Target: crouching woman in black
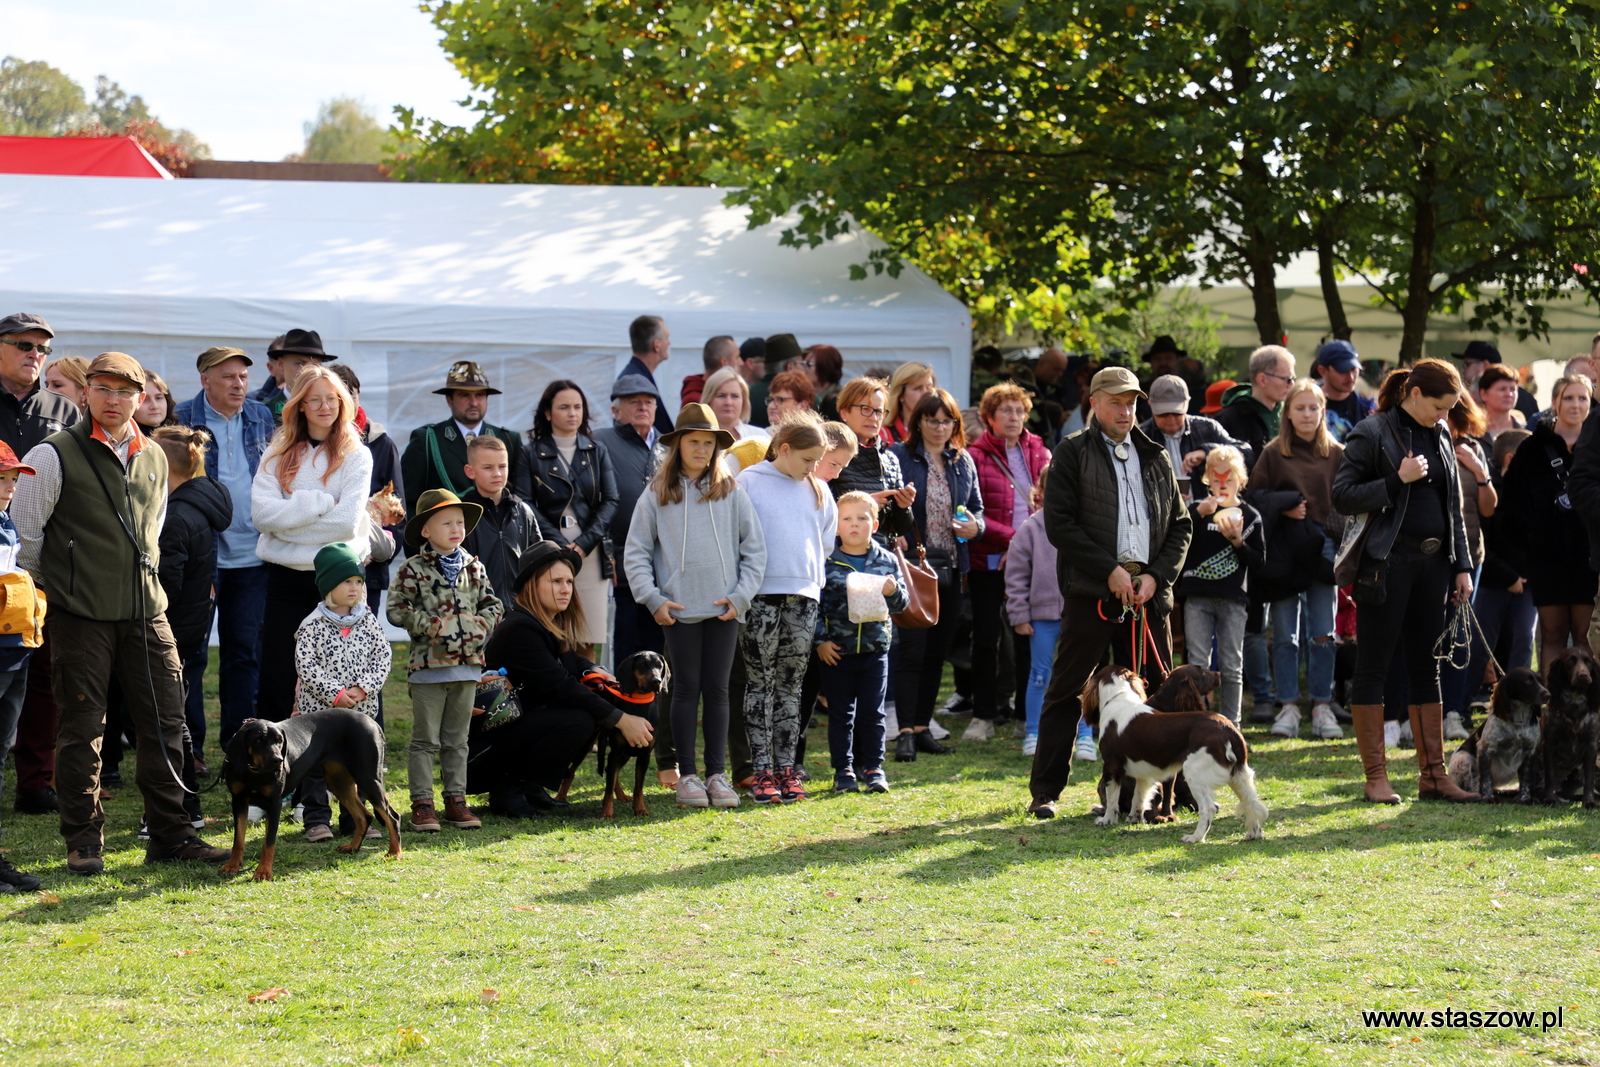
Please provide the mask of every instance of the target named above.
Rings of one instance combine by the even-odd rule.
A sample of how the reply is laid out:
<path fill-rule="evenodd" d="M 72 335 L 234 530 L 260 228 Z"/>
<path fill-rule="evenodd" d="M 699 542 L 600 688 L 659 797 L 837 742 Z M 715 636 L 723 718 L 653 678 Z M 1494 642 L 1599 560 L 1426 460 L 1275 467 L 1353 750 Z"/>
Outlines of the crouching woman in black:
<path fill-rule="evenodd" d="M 594 666 L 574 649 L 587 646 L 584 612 L 575 594 L 575 580 L 584 562 L 575 549 L 543 540 L 524 552 L 515 584 L 513 605 L 485 645 L 485 661 L 490 670 L 504 668 L 509 682 L 515 687 L 523 711 L 518 719 L 487 730 L 478 716 L 474 719 L 469 737 L 468 792 L 490 794 L 493 814 L 519 818 L 541 817 L 568 806 L 550 796 L 569 769 L 588 752 L 598 729 L 617 726 L 632 745 L 646 747 L 653 743 L 651 724 L 642 717 L 623 713 L 581 683 L 583 673 Z"/>
<path fill-rule="evenodd" d="M 1441 691 L 1433 647 L 1445 627 L 1445 610 L 1451 597 L 1463 602 L 1471 597 L 1473 566 L 1465 532 L 1455 451 L 1443 421 L 1464 391 L 1456 368 L 1440 360 L 1426 359 L 1391 373 L 1382 386 L 1376 415 L 1359 423 L 1346 438 L 1342 464 L 1333 477 L 1332 504 L 1341 515 L 1367 518 L 1359 543 L 1340 556 L 1339 584 L 1356 581 L 1358 659 L 1351 691 L 1351 712 L 1366 780 L 1365 795 L 1373 802 L 1394 804 L 1400 801 L 1388 781 L 1383 736 L 1384 682 L 1395 647 L 1402 646 L 1409 684 L 1408 705 L 1420 769 L 1419 798 L 1467 802 L 1479 799 L 1448 779 L 1444 763 Z"/>

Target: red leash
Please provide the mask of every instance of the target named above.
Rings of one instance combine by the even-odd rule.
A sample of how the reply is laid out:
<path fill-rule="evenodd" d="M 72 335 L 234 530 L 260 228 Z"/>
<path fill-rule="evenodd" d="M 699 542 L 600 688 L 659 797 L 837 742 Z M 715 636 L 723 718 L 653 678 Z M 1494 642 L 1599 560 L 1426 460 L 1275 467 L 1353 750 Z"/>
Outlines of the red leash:
<path fill-rule="evenodd" d="M 1169 673 L 1151 629 L 1145 604 L 1132 607 L 1124 605 L 1123 614 L 1115 619 L 1108 618 L 1104 611 L 1105 600 L 1097 601 L 1097 613 L 1104 622 L 1119 623 L 1128 618 L 1130 612 L 1133 617 L 1130 636 L 1131 667 L 1135 674 L 1143 676 L 1146 662 L 1145 653 L 1149 654 L 1148 662 L 1154 665 L 1159 672 L 1158 684 Z"/>

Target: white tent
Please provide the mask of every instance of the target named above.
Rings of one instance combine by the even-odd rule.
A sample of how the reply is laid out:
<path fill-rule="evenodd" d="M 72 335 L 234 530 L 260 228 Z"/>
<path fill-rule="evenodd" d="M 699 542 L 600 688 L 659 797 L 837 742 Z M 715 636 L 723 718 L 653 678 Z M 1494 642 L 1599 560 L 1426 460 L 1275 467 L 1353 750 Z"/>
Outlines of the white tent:
<path fill-rule="evenodd" d="M 970 318 L 962 305 L 917 269 L 852 282 L 848 269 L 881 243 L 859 231 L 808 251 L 779 246 L 780 224 L 749 231 L 744 212 L 725 207 L 718 189 L 213 180 L 143 181 L 121 178 L 0 175 L 0 216 L 6 220 L 5 253 L 0 256 L 0 314 L 24 310 L 44 316 L 56 331 L 58 355 L 124 350 L 163 376 L 180 401 L 199 392 L 194 357 L 211 344 L 233 344 L 259 357 L 270 339 L 291 327 L 317 329 L 327 350 L 354 366 L 363 383 L 363 406 L 402 440 L 411 428 L 446 416 L 444 401 L 433 394 L 454 359 L 476 359 L 505 394 L 491 402 L 490 421 L 521 430 L 531 426 L 533 405 L 549 380 L 569 377 L 585 388 L 598 425 L 609 423 L 608 388 L 629 357 L 628 322 L 641 313 L 666 319 L 674 350 L 656 377 L 674 413 L 681 378 L 701 371 L 700 346 L 718 333 L 742 338 L 790 332 L 804 345 L 827 342 L 842 350 L 847 373 L 916 359 L 934 366 L 940 381 L 965 401 L 970 351 Z M 259 358 L 251 386 L 265 379 Z"/>

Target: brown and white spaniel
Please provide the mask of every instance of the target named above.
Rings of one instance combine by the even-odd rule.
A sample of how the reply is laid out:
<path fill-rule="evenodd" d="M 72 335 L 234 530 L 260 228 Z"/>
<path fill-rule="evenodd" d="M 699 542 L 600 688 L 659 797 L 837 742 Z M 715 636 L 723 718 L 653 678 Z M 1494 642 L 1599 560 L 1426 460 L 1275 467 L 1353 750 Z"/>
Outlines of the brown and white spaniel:
<path fill-rule="evenodd" d="M 1143 682 L 1132 672 L 1120 666 L 1105 666 L 1091 676 L 1081 696 L 1082 717 L 1095 731 L 1103 762 L 1101 796 L 1113 798 L 1096 824 L 1111 827 L 1118 823 L 1117 797 L 1123 779 L 1134 780 L 1133 818 L 1141 819 L 1153 787 L 1181 771 L 1197 803 L 1199 822 L 1194 832 L 1181 838 L 1186 843 L 1204 842 L 1218 809 L 1214 793 L 1225 784 L 1238 796 L 1247 840 L 1261 838 L 1268 811 L 1255 791 L 1254 774 L 1248 764 L 1248 748 L 1238 728 L 1220 715 L 1205 713 L 1156 714 L 1146 703 Z"/>

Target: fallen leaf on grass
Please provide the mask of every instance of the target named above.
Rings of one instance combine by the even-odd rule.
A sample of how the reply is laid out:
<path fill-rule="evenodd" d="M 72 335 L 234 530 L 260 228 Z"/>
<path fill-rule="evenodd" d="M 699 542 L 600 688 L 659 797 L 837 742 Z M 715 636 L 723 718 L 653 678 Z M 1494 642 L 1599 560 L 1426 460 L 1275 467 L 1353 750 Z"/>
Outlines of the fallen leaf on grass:
<path fill-rule="evenodd" d="M 1491 900 L 1490 903 L 1492 908 L 1499 909 L 1503 909 L 1504 905 L 1501 901 L 1497 900 Z"/>
<path fill-rule="evenodd" d="M 272 987 L 247 996 L 247 1002 L 254 1003 L 274 1002 L 290 993 L 287 989 L 280 987 Z"/>
<path fill-rule="evenodd" d="M 1105 958 L 1102 962 L 1109 965 L 1117 965 L 1117 960 L 1113 958 Z"/>
<path fill-rule="evenodd" d="M 61 903 L 62 898 L 55 894 L 47 892 L 41 891 L 35 895 L 41 904 L 56 904 Z"/>
<path fill-rule="evenodd" d="M 419 1051 L 427 1047 L 431 1042 L 429 1038 L 414 1028 L 408 1027 L 400 1027 L 397 1031 L 397 1041 L 401 1052 L 408 1053 Z"/>
<path fill-rule="evenodd" d="M 529 905 L 519 905 L 514 907 L 514 910 L 521 912 L 539 912 L 542 910 L 539 906 Z"/>
<path fill-rule="evenodd" d="M 825 891 L 825 896 L 830 897 L 837 897 L 839 894 L 835 891 Z"/>
<path fill-rule="evenodd" d="M 190 949 L 180 949 L 173 951 L 172 955 L 178 957 L 190 956 L 198 953 L 198 950 Z"/>
<path fill-rule="evenodd" d="M 500 995 L 497 990 L 487 988 L 482 990 L 479 996 L 480 1002 L 485 1005 L 493 1004 L 499 1001 Z"/>

